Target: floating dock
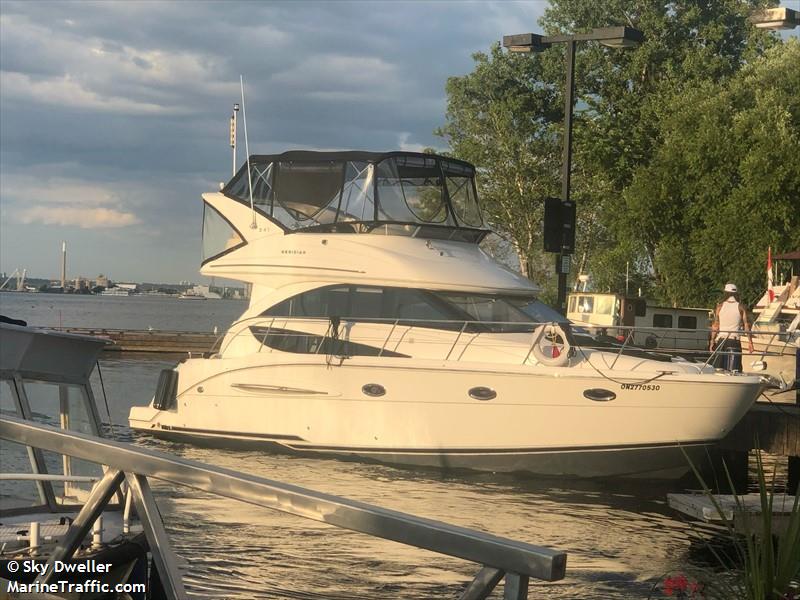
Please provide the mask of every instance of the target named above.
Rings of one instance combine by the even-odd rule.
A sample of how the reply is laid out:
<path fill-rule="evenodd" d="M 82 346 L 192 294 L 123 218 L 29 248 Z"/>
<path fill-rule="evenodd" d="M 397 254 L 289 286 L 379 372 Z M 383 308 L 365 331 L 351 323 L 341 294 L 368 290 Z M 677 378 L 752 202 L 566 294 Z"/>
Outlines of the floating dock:
<path fill-rule="evenodd" d="M 731 495 L 711 495 L 702 493 L 684 494 L 671 493 L 667 495 L 669 507 L 693 518 L 709 523 L 730 523 L 736 531 L 743 533 L 757 533 L 761 531 L 763 512 L 762 500 L 760 494 L 746 494 L 735 497 Z M 773 531 L 779 531 L 786 527 L 795 503 L 795 496 L 775 493 L 773 497 L 771 518 Z"/>
<path fill-rule="evenodd" d="M 111 343 L 104 348 L 104 352 L 138 352 L 184 354 L 201 354 L 211 351 L 217 341 L 222 336 L 214 333 L 154 330 L 131 330 L 96 328 L 79 328 L 65 327 L 57 330 L 64 332 L 98 337 L 108 339 Z"/>

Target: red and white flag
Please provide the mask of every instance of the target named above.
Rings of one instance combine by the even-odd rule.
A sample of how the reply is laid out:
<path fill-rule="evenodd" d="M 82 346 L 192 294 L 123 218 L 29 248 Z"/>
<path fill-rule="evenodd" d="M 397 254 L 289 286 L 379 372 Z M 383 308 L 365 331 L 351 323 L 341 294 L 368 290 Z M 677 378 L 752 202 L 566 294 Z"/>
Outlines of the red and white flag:
<path fill-rule="evenodd" d="M 771 247 L 768 247 L 767 275 L 767 291 L 770 304 L 774 301 L 775 296 L 773 288 L 773 277 L 772 266 L 771 251 Z"/>

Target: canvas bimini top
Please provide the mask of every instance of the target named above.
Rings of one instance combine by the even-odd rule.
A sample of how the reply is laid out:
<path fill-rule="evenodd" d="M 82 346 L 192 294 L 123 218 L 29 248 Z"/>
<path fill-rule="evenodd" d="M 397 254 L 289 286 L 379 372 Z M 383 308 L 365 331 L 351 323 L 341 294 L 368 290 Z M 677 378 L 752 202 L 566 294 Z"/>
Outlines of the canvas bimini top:
<path fill-rule="evenodd" d="M 275 155 L 254 155 L 250 157 L 253 207 L 288 232 L 318 232 L 369 233 L 379 229 L 388 233 L 436 228 L 440 237 L 478 242 L 487 232 L 478 203 L 474 177 L 476 168 L 467 162 L 431 154 L 408 152 L 381 153 L 358 151 L 323 152 L 309 151 L 291 151 Z M 250 206 L 250 194 L 246 162 L 221 192 L 227 196 Z"/>

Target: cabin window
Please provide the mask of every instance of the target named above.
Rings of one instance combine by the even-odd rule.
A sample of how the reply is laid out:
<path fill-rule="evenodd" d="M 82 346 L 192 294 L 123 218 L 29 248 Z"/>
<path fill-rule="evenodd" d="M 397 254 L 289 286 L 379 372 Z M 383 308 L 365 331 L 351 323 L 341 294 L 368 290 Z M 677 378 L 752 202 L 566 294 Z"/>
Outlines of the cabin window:
<path fill-rule="evenodd" d="M 655 313 L 653 316 L 653 327 L 664 328 L 673 328 L 673 319 L 672 315 L 668 314 L 661 314 Z"/>
<path fill-rule="evenodd" d="M 48 382 L 24 380 L 24 389 L 31 411 L 33 421 L 76 432 L 93 435 L 97 434 L 93 425 L 92 416 L 88 408 L 89 399 L 83 387 L 78 385 L 60 384 Z M 103 469 L 96 463 L 43 450 L 43 455 L 47 472 L 53 474 L 101 477 Z M 55 493 L 64 502 L 74 499 L 77 494 L 86 494 L 91 488 L 91 483 L 83 482 L 54 482 L 52 486 Z"/>
<path fill-rule="evenodd" d="M 441 165 L 445 178 L 447 190 L 453 210 L 459 222 L 475 227 L 483 225 L 472 176 L 472 170 L 462 165 L 448 161 L 442 161 Z"/>
<path fill-rule="evenodd" d="M 697 318 L 693 316 L 678 316 L 678 328 L 683 329 L 697 329 Z"/>
<path fill-rule="evenodd" d="M 242 246 L 246 243 L 234 226 L 209 204 L 204 203 L 203 231 L 202 235 L 203 263 L 221 256 Z"/>
<path fill-rule="evenodd" d="M 460 329 L 466 321 L 481 323 L 501 323 L 524 324 L 530 330 L 530 324 L 552 322 L 564 322 L 564 317 L 532 297 L 507 296 L 450 292 L 439 292 L 415 289 L 368 286 L 331 286 L 302 293 L 281 302 L 263 312 L 261 316 L 275 316 L 305 318 L 329 318 L 333 316 L 358 321 L 398 322 L 405 325 L 414 325 L 442 329 Z M 511 327 L 501 325 L 491 330 L 506 331 Z M 481 326 L 483 331 L 490 326 Z"/>
<path fill-rule="evenodd" d="M 0 380 L 0 414 L 14 416 L 19 416 L 14 391 L 12 388 L 13 384 L 10 380 Z"/>
<path fill-rule="evenodd" d="M 422 320 L 435 320 L 444 321 L 459 320 L 460 316 L 450 311 L 439 301 L 423 291 L 403 288 L 384 288 L 368 286 L 336 286 L 325 288 L 321 288 L 300 294 L 284 301 L 262 313 L 265 316 L 276 316 L 322 318 L 338 317 L 347 319 L 368 321 L 372 320 L 391 321 L 398 319 L 405 321 Z"/>
<path fill-rule="evenodd" d="M 613 315 L 615 306 L 615 296 L 597 296 L 595 299 L 594 313 L 601 315 Z"/>
<path fill-rule="evenodd" d="M 251 326 L 250 330 L 253 335 L 266 346 L 281 351 L 291 353 L 354 356 L 368 356 L 409 357 L 407 355 L 368 345 L 349 341 L 348 339 L 334 338 L 328 335 L 324 336 L 286 329 L 257 326 Z"/>
<path fill-rule="evenodd" d="M 594 297 L 590 296 L 578 296 L 577 307 L 577 312 L 582 313 L 594 313 Z"/>
<path fill-rule="evenodd" d="M 278 215 L 278 211 L 282 209 L 293 221 L 305 221 L 313 218 L 316 224 L 334 223 L 336 219 L 342 185 L 344 164 L 337 162 L 312 162 L 284 161 L 276 164 L 273 214 Z"/>
<path fill-rule="evenodd" d="M 22 480 L 1 480 L 0 485 L 0 504 L 3 510 L 9 510 L 26 507 L 39 506 L 45 504 L 45 498 L 41 496 L 35 482 Z M 3 440 L 0 444 L 0 473 L 18 473 L 33 474 L 33 469 L 27 446 L 14 442 Z"/>
<path fill-rule="evenodd" d="M 384 220 L 406 222 L 421 222 L 441 224 L 454 224 L 449 216 L 444 196 L 442 173 L 434 157 L 398 156 L 381 161 L 377 168 L 377 186 L 379 202 L 379 215 Z"/>
<path fill-rule="evenodd" d="M 374 217 L 374 165 L 364 162 L 348 162 L 346 167 L 345 182 L 343 189 L 338 218 L 339 221 L 371 221 Z"/>
<path fill-rule="evenodd" d="M 552 323 L 550 322 L 563 323 L 566 321 L 565 317 L 556 311 L 537 299 L 532 297 L 515 297 L 509 296 L 504 298 L 509 302 L 513 304 L 528 316 L 530 320 L 536 323 Z"/>

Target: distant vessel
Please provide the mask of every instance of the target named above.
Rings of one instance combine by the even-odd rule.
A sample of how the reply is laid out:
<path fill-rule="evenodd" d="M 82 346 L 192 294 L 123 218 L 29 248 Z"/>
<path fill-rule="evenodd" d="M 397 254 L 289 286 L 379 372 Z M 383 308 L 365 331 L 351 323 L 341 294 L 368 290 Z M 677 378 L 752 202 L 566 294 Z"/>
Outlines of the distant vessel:
<path fill-rule="evenodd" d="M 180 299 L 198 300 L 217 299 L 221 299 L 221 296 L 215 292 L 211 292 L 209 286 L 198 285 L 188 290 L 179 296 Z"/>
<path fill-rule="evenodd" d="M 289 452 L 359 458 L 397 464 L 499 471 L 525 471 L 549 475 L 678 477 L 688 470 L 685 453 L 698 456 L 732 429 L 767 384 L 765 377 L 716 372 L 711 366 L 636 352 L 592 348 L 572 332 L 567 320 L 537 300 L 532 282 L 492 261 L 477 244 L 489 233 L 479 211 L 472 164 L 441 156 L 408 152 L 296 152 L 251 157 L 221 192 L 204 194 L 203 275 L 243 280 L 253 285 L 249 308 L 225 335 L 218 352 L 206 358 L 190 358 L 163 375 L 168 380 L 150 406 L 131 409 L 130 427 L 159 437 L 221 445 L 255 445 Z"/>
<path fill-rule="evenodd" d="M 647 303 L 646 299 L 639 297 L 627 297 L 621 294 L 589 292 L 574 292 L 569 295 L 567 316 L 571 322 L 596 330 L 601 329 L 610 336 L 619 337 L 623 342 L 631 332 L 628 343 L 650 349 L 707 351 L 709 343 L 709 331 L 711 323 L 711 310 L 699 308 L 666 307 Z"/>
<path fill-rule="evenodd" d="M 112 288 L 108 288 L 99 293 L 103 296 L 117 296 L 126 297 L 131 295 L 131 290 L 123 288 L 117 287 Z"/>

